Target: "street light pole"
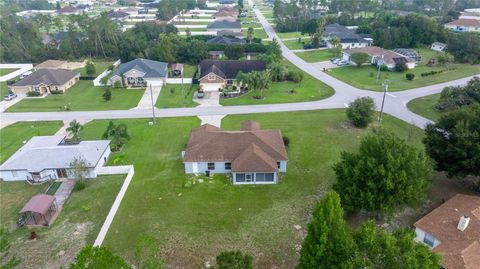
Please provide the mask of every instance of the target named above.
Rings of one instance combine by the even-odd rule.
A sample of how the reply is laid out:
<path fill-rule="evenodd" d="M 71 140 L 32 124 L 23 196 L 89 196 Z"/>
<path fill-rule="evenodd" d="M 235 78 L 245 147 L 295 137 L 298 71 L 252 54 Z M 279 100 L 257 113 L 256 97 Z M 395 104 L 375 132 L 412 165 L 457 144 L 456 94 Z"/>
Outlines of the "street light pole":
<path fill-rule="evenodd" d="M 388 80 L 385 80 L 383 84 L 381 85 L 384 86 L 384 92 L 382 102 L 379 118 L 379 122 L 382 122 L 383 118 L 383 113 L 384 105 L 386 94 L 388 90 L 389 82 Z"/>
<path fill-rule="evenodd" d="M 154 125 L 156 123 L 155 108 L 154 106 L 153 97 L 152 84 L 150 83 L 149 87 L 150 89 L 151 100 L 152 112 L 152 119 Z"/>

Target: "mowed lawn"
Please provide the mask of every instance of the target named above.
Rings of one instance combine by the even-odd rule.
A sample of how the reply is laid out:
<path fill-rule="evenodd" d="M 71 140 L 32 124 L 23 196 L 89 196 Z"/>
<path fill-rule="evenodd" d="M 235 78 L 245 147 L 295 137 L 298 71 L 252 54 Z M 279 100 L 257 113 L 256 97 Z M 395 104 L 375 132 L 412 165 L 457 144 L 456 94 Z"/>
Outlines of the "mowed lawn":
<path fill-rule="evenodd" d="M 87 187 L 81 191 L 74 191 L 64 205 L 62 210 L 52 226 L 43 228 L 30 229 L 22 228 L 14 230 L 8 237 L 10 244 L 9 254 L 20 258 L 21 262 L 18 268 L 66 268 L 73 260 L 81 248 L 86 245 L 92 245 L 110 209 L 124 179 L 126 175 L 116 175 L 112 176 L 100 176 L 95 179 L 87 181 Z M 1 226 L 15 229 L 15 223 L 18 218 L 18 212 L 33 195 L 45 192 L 49 185 L 33 186 L 24 182 L 0 182 L 0 196 Z M 38 236 L 38 240 L 33 241 L 28 238 L 33 230 Z"/>
<path fill-rule="evenodd" d="M 0 70 L 0 77 L 6 75 L 15 71 L 19 69 L 15 68 L 3 68 L 1 69 Z"/>
<path fill-rule="evenodd" d="M 51 94 L 44 98 L 30 98 L 24 99 L 8 109 L 7 112 L 30 112 L 53 111 L 63 111 L 64 105 L 69 105 L 71 111 L 113 110 L 129 109 L 136 106 L 144 93 L 144 89 L 111 89 L 112 96 L 110 101 L 104 101 L 102 96 L 105 90 L 105 87 L 94 87 L 92 81 L 79 81 L 64 94 Z"/>
<path fill-rule="evenodd" d="M 95 75 L 93 76 L 97 76 L 99 75 L 103 72 L 110 66 L 111 66 L 113 62 L 109 61 L 93 61 L 95 68 Z M 74 70 L 80 72 L 80 75 L 83 76 L 87 76 L 86 69 L 85 67 L 82 68 Z"/>
<path fill-rule="evenodd" d="M 426 65 L 429 59 L 434 58 L 437 53 L 428 49 L 418 49 L 423 58 L 421 63 L 414 69 L 403 72 L 389 71 L 381 72 L 380 79 L 376 83 L 376 75 L 377 69 L 373 66 L 366 66 L 358 67 L 350 66 L 332 69 L 329 74 L 345 82 L 361 89 L 377 91 L 383 91 L 382 83 L 387 79 L 390 81 L 389 87 L 389 91 L 397 91 L 432 85 L 473 75 L 480 74 L 480 64 L 475 65 L 451 63 L 444 67 L 438 66 L 430 67 Z M 432 71 L 445 70 L 449 68 L 456 68 L 452 70 L 445 71 L 439 74 L 421 77 L 421 73 Z M 415 76 L 414 80 L 410 81 L 405 78 L 406 73 L 413 73 Z"/>
<path fill-rule="evenodd" d="M 309 62 L 318 62 L 329 61 L 329 59 L 336 57 L 338 57 L 338 55 L 328 49 L 322 49 L 318 50 L 314 50 L 303 52 L 294 53 L 299 57 L 302 58 L 304 61 Z"/>
<path fill-rule="evenodd" d="M 156 102 L 155 106 L 159 108 L 166 108 L 187 107 L 194 107 L 198 105 L 197 103 L 193 102 L 193 95 L 196 89 L 189 84 L 167 84 L 162 87 L 160 94 Z"/>
<path fill-rule="evenodd" d="M 302 32 L 288 32 L 280 33 L 282 32 L 277 32 L 277 36 L 281 39 L 290 38 L 297 38 L 302 37 L 300 38 L 306 37 L 300 33 Z"/>
<path fill-rule="evenodd" d="M 212 262 L 217 254 L 225 250 L 240 250 L 255 256 L 255 268 L 294 268 L 298 259 L 295 249 L 301 244 L 312 207 L 316 200 L 329 190 L 334 180 L 332 165 L 339 159 L 341 150 L 356 150 L 361 137 L 366 131 L 352 128 L 346 123 L 345 110 L 326 110 L 320 111 L 297 112 L 228 116 L 223 119 L 223 127 L 228 130 L 239 130 L 241 121 L 252 119 L 259 121 L 263 128 L 280 128 L 284 136 L 290 137 L 288 172 L 278 185 L 264 186 L 232 186 L 221 175 L 189 187 L 183 187 L 190 177 L 184 174 L 181 153 L 185 148 L 191 129 L 200 125 L 198 118 L 188 117 L 159 119 L 156 126 L 149 126 L 147 120 L 119 120 L 127 124 L 131 139 L 124 148 L 126 162 L 135 164 L 136 173 L 109 231 L 104 245 L 131 261 L 133 256 L 133 248 L 139 237 L 146 235 L 152 236 L 160 243 L 163 257 L 172 268 L 203 268 L 206 261 Z M 404 138 L 409 134 L 415 134 L 415 145 L 420 143 L 421 130 L 388 116 L 383 123 L 385 127 L 395 131 Z M 82 137 L 91 139 L 100 137 L 109 121 L 92 121 L 85 126 Z M 302 226 L 301 232 L 293 227 L 297 224 Z"/>
<path fill-rule="evenodd" d="M 254 95 L 258 95 L 258 93 L 251 91 L 237 97 L 225 99 L 221 99 L 221 105 L 236 105 L 259 104 L 287 103 L 292 102 L 298 102 L 320 100 L 329 97 L 334 93 L 333 89 L 304 72 L 304 79 L 299 83 L 289 81 L 277 82 L 272 82 L 270 88 L 264 90 L 264 99 L 261 100 L 253 98 Z M 301 70 L 286 60 L 282 62 L 290 70 L 300 71 Z"/>
<path fill-rule="evenodd" d="M 440 112 L 434 109 L 434 107 L 437 103 L 440 98 L 441 93 L 437 94 L 436 94 L 423 97 L 415 99 L 411 101 L 407 104 L 408 109 L 415 113 L 427 118 L 435 121 L 439 119 L 442 114 L 442 112 Z"/>
<path fill-rule="evenodd" d="M 31 137 L 36 136 L 54 135 L 64 124 L 60 121 L 47 121 L 45 122 L 17 122 L 4 128 L 0 129 L 0 163 L 3 163 L 5 161 L 22 146 L 24 141 L 28 141 Z"/>
<path fill-rule="evenodd" d="M 3 101 L 3 97 L 9 93 L 9 90 L 7 85 L 6 82 L 0 82 L 0 96 L 1 100 L 0 101 Z"/>
<path fill-rule="evenodd" d="M 292 40 L 288 40 L 282 41 L 288 48 L 292 50 L 297 49 L 303 49 L 304 45 L 309 44 L 310 42 L 310 37 L 302 37 L 300 43 L 298 39 L 299 38 Z"/>

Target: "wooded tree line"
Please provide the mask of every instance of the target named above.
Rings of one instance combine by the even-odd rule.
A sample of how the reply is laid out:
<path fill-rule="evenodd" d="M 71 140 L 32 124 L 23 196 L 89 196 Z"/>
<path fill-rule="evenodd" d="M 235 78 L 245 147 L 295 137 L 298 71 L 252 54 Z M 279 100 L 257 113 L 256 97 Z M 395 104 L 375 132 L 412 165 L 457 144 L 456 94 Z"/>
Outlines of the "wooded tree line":
<path fill-rule="evenodd" d="M 200 1 L 196 2 L 195 0 L 163 0 L 159 2 L 158 7 L 157 14 L 157 18 L 161 20 L 169 20 L 179 13 L 180 11 L 184 11 L 192 9 L 196 7 L 201 8 L 206 8 L 206 1 Z"/>

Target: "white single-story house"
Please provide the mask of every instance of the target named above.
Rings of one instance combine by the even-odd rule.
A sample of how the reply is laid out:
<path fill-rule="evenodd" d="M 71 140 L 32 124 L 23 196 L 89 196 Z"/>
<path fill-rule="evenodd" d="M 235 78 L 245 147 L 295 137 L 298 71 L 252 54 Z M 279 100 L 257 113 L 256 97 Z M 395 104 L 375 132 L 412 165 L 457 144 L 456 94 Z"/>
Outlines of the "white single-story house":
<path fill-rule="evenodd" d="M 360 48 L 371 46 L 373 40 L 370 36 L 366 37 L 362 36 L 363 35 L 356 34 L 355 30 L 346 27 L 337 23 L 333 23 L 325 26 L 325 30 L 323 34 L 322 38 L 328 48 L 333 48 L 334 46 L 329 42 L 333 37 L 337 37 L 340 41 L 341 49 Z"/>
<path fill-rule="evenodd" d="M 444 52 L 447 46 L 447 44 L 438 42 L 434 42 L 433 44 L 432 42 L 431 48 L 432 50 L 440 52 Z"/>
<path fill-rule="evenodd" d="M 83 175 L 87 178 L 95 178 L 97 175 L 97 170 L 105 164 L 110 154 L 110 140 L 83 141 L 74 144 L 66 142 L 64 136 L 34 136 L 6 161 L 0 167 L 0 178 L 6 181 L 17 181 L 26 180 L 32 183 L 39 183 L 54 179 L 67 178 L 74 178 L 74 173 L 70 163 L 76 159 L 85 161 L 88 168 Z"/>
<path fill-rule="evenodd" d="M 371 47 L 355 48 L 342 51 L 342 60 L 346 61 L 352 64 L 356 64 L 351 60 L 351 55 L 355 53 L 367 53 L 370 57 L 369 63 L 376 65 L 383 65 L 391 70 L 395 69 L 398 64 L 406 64 L 407 69 L 411 69 L 415 68 L 416 64 L 415 60 L 405 56 L 393 51 L 374 46 L 369 46 Z"/>
<path fill-rule="evenodd" d="M 227 131 L 209 124 L 205 124 L 192 130 L 186 149 L 182 154 L 183 161 L 186 174 L 205 174 L 209 175 L 217 173 L 226 174 L 232 174 L 232 184 L 274 184 L 278 183 L 280 173 L 286 172 L 288 157 L 280 130 L 261 130 L 259 122 L 247 121 L 242 124 L 241 131 Z"/>
<path fill-rule="evenodd" d="M 123 63 L 113 73 L 109 80 L 110 84 L 113 85 L 118 81 L 122 82 L 123 86 L 137 87 L 141 87 L 146 86 L 147 82 L 155 85 L 163 85 L 168 77 L 168 69 L 167 71 L 168 64 L 164 62 L 155 61 L 146 59 L 139 58 L 129 62 Z"/>
<path fill-rule="evenodd" d="M 480 248 L 480 196 L 458 194 L 453 197 L 439 206 L 414 224 L 416 236 L 415 241 L 426 245 L 434 252 L 442 255 L 442 268 L 449 269 L 460 269 L 458 268 L 472 269 L 479 268 Z"/>

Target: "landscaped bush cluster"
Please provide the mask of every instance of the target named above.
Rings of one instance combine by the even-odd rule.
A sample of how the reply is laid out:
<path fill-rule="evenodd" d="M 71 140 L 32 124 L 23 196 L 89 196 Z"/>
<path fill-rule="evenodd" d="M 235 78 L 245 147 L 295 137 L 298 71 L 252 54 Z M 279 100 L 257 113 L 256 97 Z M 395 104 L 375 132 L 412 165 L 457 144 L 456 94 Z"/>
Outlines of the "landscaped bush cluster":
<path fill-rule="evenodd" d="M 458 86 L 446 87 L 441 93 L 438 103 L 433 107 L 437 110 L 442 111 L 449 111 L 457 109 L 462 107 L 469 106 L 475 103 L 480 103 L 480 79 L 476 77 L 467 83 L 467 85 L 463 87 Z"/>
<path fill-rule="evenodd" d="M 84 180 L 80 180 L 76 182 L 73 189 L 75 191 L 80 191 L 86 188 L 86 182 Z"/>
<path fill-rule="evenodd" d="M 406 79 L 410 81 L 414 79 L 415 77 L 416 76 L 412 73 L 407 73 L 406 75 Z"/>
<path fill-rule="evenodd" d="M 51 90 L 50 93 L 53 94 L 63 94 L 64 92 L 60 90 Z"/>
<path fill-rule="evenodd" d="M 291 71 L 293 70 L 287 72 L 286 79 L 290 81 L 292 81 L 298 83 L 302 81 L 304 76 L 304 74 L 300 71 Z"/>
<path fill-rule="evenodd" d="M 449 68 L 445 69 L 437 71 L 432 70 L 432 71 L 421 73 L 422 78 L 423 77 L 427 77 L 427 76 L 439 74 L 447 71 L 455 70 L 457 68 Z"/>
<path fill-rule="evenodd" d="M 34 91 L 30 91 L 28 92 L 27 93 L 27 97 L 37 97 L 43 95 L 39 92 Z"/>
<path fill-rule="evenodd" d="M 363 98 L 358 98 L 349 104 L 349 106 L 346 111 L 347 118 L 351 121 L 354 126 L 360 128 L 364 128 L 368 126 L 368 124 L 372 122 L 374 113 L 375 105 L 374 100 L 370 97 L 361 97 Z"/>

